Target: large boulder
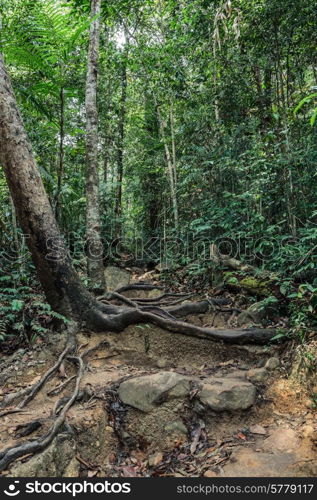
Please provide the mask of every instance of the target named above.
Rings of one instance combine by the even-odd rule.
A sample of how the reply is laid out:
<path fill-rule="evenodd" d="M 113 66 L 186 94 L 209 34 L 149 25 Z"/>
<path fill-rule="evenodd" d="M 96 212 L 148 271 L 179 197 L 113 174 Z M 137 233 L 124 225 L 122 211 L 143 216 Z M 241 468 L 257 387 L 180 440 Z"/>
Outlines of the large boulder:
<path fill-rule="evenodd" d="M 212 379 L 210 383 L 204 383 L 200 391 L 199 396 L 200 401 L 208 408 L 216 412 L 242 410 L 247 409 L 255 403 L 256 395 L 256 387 L 249 382 L 240 378 L 216 378 Z"/>
<path fill-rule="evenodd" d="M 105 270 L 104 274 L 105 274 L 106 285 L 108 291 L 112 291 L 120 287 L 128 285 L 130 282 L 131 275 L 130 272 L 126 271 L 125 270 L 115 266 L 108 266 Z"/>
<path fill-rule="evenodd" d="M 144 412 L 150 412 L 157 406 L 168 400 L 176 398 L 185 398 L 190 389 L 190 379 L 187 377 L 174 372 L 165 371 L 155 374 L 132 378 L 125 381 L 120 384 L 118 391 L 120 399 L 125 403 Z"/>

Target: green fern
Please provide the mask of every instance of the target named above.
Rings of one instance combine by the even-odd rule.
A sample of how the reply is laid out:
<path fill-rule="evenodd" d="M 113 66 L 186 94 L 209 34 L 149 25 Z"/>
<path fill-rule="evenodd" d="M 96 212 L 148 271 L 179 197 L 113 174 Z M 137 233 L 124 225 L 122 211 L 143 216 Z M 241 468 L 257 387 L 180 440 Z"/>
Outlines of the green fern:
<path fill-rule="evenodd" d="M 2 29 L 0 33 L 0 42 L 7 64 L 22 69 L 33 72 L 40 77 L 41 82 L 22 88 L 16 88 L 23 100 L 45 114 L 45 106 L 40 103 L 48 96 L 58 99 L 61 88 L 65 88 L 65 70 L 76 47 L 80 42 L 81 35 L 87 30 L 91 22 L 89 18 L 77 20 L 72 14 L 71 7 L 58 0 L 40 0 L 35 1 L 20 2 L 11 16 L 3 16 Z M 75 89 L 71 88 L 67 94 L 74 97 Z"/>

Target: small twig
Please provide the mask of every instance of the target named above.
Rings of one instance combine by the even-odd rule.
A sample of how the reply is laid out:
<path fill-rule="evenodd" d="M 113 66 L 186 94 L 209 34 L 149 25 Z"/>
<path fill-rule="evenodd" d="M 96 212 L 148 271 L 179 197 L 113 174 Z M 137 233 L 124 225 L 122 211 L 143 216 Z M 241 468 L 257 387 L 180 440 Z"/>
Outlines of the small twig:
<path fill-rule="evenodd" d="M 9 414 L 18 413 L 27 413 L 27 411 L 22 409 L 14 408 L 10 409 L 9 409 L 2 411 L 4 412 L 0 412 L 0 417 L 5 416 Z"/>
<path fill-rule="evenodd" d="M 157 297 L 149 298 L 137 298 L 136 301 L 142 303 L 140 302 L 147 303 L 158 302 L 166 298 L 179 297 L 183 297 L 182 300 L 185 300 L 193 295 L 192 293 L 164 293 Z"/>
<path fill-rule="evenodd" d="M 58 386 L 55 388 L 47 392 L 47 395 L 50 396 L 56 395 L 64 389 L 72 380 L 76 379 L 76 375 L 70 377 Z"/>

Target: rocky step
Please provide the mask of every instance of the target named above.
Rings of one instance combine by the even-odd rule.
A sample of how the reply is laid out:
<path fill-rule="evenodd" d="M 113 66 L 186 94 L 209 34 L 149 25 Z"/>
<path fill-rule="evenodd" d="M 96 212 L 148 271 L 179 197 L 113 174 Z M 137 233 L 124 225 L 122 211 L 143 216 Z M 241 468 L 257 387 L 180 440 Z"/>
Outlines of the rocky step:
<path fill-rule="evenodd" d="M 256 386 L 245 378 L 243 373 L 238 372 L 237 376 L 230 375 L 222 378 L 212 377 L 203 380 L 174 372 L 164 371 L 158 373 L 131 378 L 121 383 L 118 389 L 118 393 L 120 398 L 123 403 L 146 413 L 153 411 L 160 405 L 174 399 L 184 399 L 189 396 L 192 390 L 196 388 L 195 403 L 195 407 L 199 412 L 202 408 L 209 409 L 216 412 L 244 410 L 255 404 L 257 391 Z"/>

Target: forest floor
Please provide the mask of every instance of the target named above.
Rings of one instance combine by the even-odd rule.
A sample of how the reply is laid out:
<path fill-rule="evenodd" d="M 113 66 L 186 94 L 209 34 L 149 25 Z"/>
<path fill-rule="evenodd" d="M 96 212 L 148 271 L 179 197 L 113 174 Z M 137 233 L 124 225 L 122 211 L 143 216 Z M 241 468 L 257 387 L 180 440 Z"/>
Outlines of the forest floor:
<path fill-rule="evenodd" d="M 191 477 L 313 476 L 317 474 L 317 415 L 306 388 L 289 373 L 289 347 L 284 344 L 267 346 L 229 345 L 168 332 L 151 325 L 130 326 L 122 334 L 81 332 L 78 337 L 78 352 L 91 348 L 81 386 L 81 397 L 68 412 L 67 424 L 49 447 L 39 455 L 22 457 L 1 474 L 10 476 L 123 477 L 168 476 Z M 72 363 L 64 362 L 57 376 L 52 378 L 23 411 L 0 417 L 0 450 L 45 433 L 62 403 L 61 395 L 68 395 L 72 388 L 73 380 L 57 396 L 50 392 L 76 373 Z M 47 344 L 41 340 L 31 349 L 21 349 L 10 356 L 3 357 L 0 362 L 10 363 L 10 372 L 0 390 L 0 404 L 9 394 L 35 383 L 63 350 L 66 335 L 54 334 Z M 188 318 L 197 324 L 228 328 L 233 314 L 221 311 Z M 137 293 L 148 298 L 149 292 L 128 292 L 130 297 Z"/>

